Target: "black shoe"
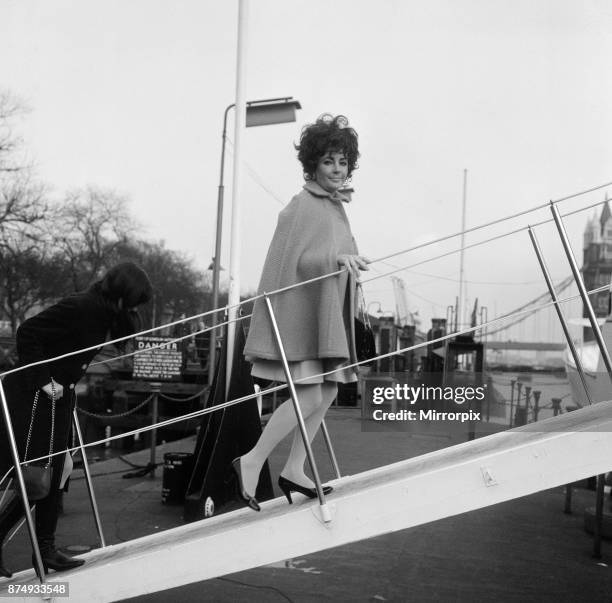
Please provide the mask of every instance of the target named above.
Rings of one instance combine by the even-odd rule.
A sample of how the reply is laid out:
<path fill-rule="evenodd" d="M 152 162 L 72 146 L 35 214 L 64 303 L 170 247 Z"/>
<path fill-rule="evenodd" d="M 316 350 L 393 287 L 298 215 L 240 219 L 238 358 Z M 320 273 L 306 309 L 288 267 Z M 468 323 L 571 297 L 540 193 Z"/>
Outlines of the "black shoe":
<path fill-rule="evenodd" d="M 41 548 L 41 556 L 45 573 L 48 573 L 49 569 L 52 569 L 58 572 L 70 570 L 85 564 L 85 560 L 79 559 L 75 559 L 62 553 L 53 547 L 52 548 L 43 550 Z M 33 566 L 36 567 L 35 558 L 33 554 L 32 559 Z"/>
<path fill-rule="evenodd" d="M 281 476 L 278 478 L 278 485 L 288 499 L 289 504 L 292 504 L 291 492 L 293 491 L 298 492 L 312 499 L 317 498 L 317 493 L 316 488 L 308 488 L 295 483 Z M 333 487 L 329 486 L 323 486 L 323 494 L 326 495 L 333 491 Z"/>
<path fill-rule="evenodd" d="M 4 542 L 9 532 L 16 523 L 20 520 L 23 515 L 23 506 L 19 496 L 14 495 L 12 499 L 6 504 L 0 513 L 0 576 L 8 578 L 12 577 L 12 572 L 3 566 L 2 550 Z"/>
<path fill-rule="evenodd" d="M 256 511 L 261 511 L 260 506 L 257 500 L 246 492 L 243 485 L 242 478 L 241 468 L 240 463 L 240 457 L 238 457 L 232 461 L 232 467 L 237 479 L 238 485 L 238 491 L 241 498 L 246 504 L 247 506 Z"/>

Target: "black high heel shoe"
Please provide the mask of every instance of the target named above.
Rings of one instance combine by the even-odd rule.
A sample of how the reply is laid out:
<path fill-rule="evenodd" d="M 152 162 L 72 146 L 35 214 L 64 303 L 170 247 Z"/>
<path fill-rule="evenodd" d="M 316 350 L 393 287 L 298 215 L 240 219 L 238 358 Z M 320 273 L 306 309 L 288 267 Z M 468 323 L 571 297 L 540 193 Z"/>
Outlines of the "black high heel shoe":
<path fill-rule="evenodd" d="M 240 464 L 240 457 L 238 457 L 232 461 L 232 468 L 236 476 L 238 483 L 238 489 L 240 497 L 245 502 L 247 506 L 256 511 L 261 511 L 260 506 L 257 500 L 246 492 L 243 485 L 241 469 Z"/>
<path fill-rule="evenodd" d="M 287 498 L 289 503 L 292 504 L 292 500 L 291 493 L 292 491 L 301 493 L 309 498 L 313 499 L 317 497 L 317 493 L 316 488 L 308 488 L 295 483 L 279 475 L 278 485 Z M 326 495 L 333 491 L 333 487 L 329 486 L 323 486 L 323 494 Z"/>

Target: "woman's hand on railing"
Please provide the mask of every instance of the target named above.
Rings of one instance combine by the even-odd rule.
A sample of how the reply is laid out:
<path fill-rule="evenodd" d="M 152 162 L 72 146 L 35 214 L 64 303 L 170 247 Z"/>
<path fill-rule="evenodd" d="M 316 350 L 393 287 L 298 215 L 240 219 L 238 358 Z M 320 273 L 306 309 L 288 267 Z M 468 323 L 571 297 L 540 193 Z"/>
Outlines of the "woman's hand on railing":
<path fill-rule="evenodd" d="M 370 260 L 364 256 L 353 254 L 342 254 L 338 256 L 338 264 L 341 266 L 345 266 L 351 271 L 352 271 L 357 279 L 359 275 L 359 271 L 364 271 L 369 270 L 368 264 L 370 263 Z"/>

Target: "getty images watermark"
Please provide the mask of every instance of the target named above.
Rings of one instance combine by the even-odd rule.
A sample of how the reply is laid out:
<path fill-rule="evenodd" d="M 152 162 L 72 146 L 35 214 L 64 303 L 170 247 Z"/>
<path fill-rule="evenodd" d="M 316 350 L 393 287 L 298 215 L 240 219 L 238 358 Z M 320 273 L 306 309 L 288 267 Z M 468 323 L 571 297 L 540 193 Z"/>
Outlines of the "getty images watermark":
<path fill-rule="evenodd" d="M 385 402 L 406 402 L 413 406 L 420 402 L 447 402 L 451 401 L 458 405 L 474 401 L 480 402 L 485 399 L 486 386 L 469 387 L 457 386 L 427 386 L 423 384 L 416 387 L 397 383 L 393 386 L 377 386 L 372 389 L 372 403 L 379 406 Z M 393 411 L 386 411 L 381 408 L 375 408 L 372 413 L 372 418 L 377 421 L 415 421 L 419 420 L 432 421 L 480 421 L 482 412 L 476 412 L 470 409 L 465 411 L 439 411 L 432 408 L 415 410 L 401 409 Z"/>
<path fill-rule="evenodd" d="M 393 374 L 379 374 L 365 379 L 361 392 L 362 416 L 362 431 L 378 431 L 382 429 L 419 431 L 434 428 L 451 429 L 467 427 L 488 419 L 489 411 L 488 388 L 478 375 L 458 380 L 442 380 L 440 375 L 423 374 L 419 376 L 412 376 Z"/>

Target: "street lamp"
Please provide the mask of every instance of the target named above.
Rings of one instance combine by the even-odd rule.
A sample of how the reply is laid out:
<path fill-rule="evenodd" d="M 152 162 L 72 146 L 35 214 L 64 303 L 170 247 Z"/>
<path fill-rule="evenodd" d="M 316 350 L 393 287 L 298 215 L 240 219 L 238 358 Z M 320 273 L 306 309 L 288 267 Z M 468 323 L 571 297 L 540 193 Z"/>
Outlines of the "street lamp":
<path fill-rule="evenodd" d="M 291 97 L 273 98 L 246 102 L 246 127 L 251 127 L 292 122 L 296 122 L 296 110 L 301 108 L 300 103 Z M 214 310 L 218 307 L 220 262 L 222 234 L 224 188 L 224 171 L 228 112 L 236 105 L 232 103 L 225 108 L 223 123 L 220 175 L 218 190 L 215 251 L 212 261 L 213 270 L 212 287 L 212 305 Z M 217 312 L 213 312 L 209 351 L 209 370 L 208 383 L 212 386 L 216 356 L 216 337 Z"/>

